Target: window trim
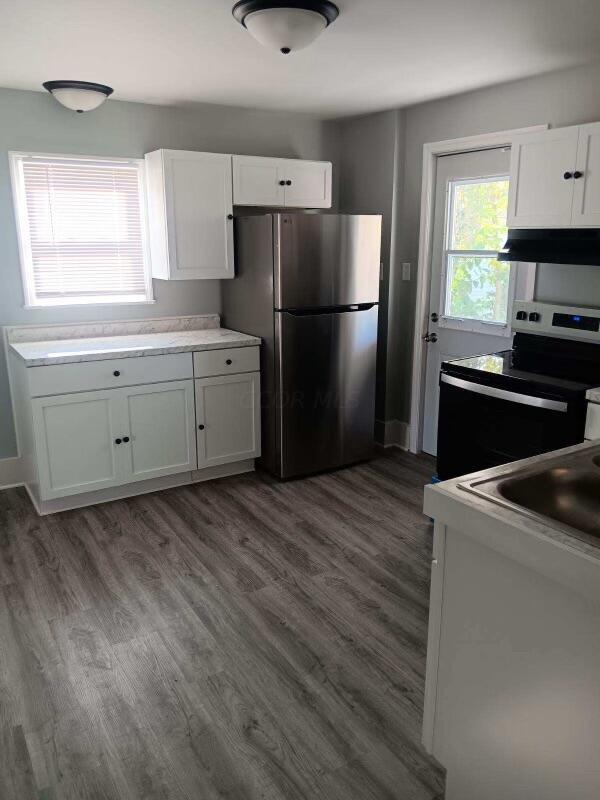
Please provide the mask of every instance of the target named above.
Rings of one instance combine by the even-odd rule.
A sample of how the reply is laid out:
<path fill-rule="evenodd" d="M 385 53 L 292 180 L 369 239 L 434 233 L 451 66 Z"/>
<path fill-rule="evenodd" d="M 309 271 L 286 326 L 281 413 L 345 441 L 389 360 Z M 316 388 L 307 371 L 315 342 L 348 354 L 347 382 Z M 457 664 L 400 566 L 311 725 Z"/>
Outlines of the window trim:
<path fill-rule="evenodd" d="M 21 151 L 9 151 L 8 154 L 15 222 L 17 233 L 21 279 L 24 301 L 22 307 L 27 310 L 51 308 L 91 307 L 95 306 L 104 307 L 108 305 L 137 305 L 152 304 L 156 303 L 153 287 L 147 202 L 145 163 L 144 158 L 134 158 L 103 156 L 94 156 L 87 154 L 74 154 Z M 36 298 L 34 289 L 33 262 L 30 233 L 27 213 L 22 164 L 23 158 L 53 159 L 57 161 L 75 161 L 104 162 L 135 165 L 137 167 L 141 220 L 141 227 L 144 273 L 144 299 L 138 299 L 125 295 L 108 297 L 105 299 L 93 298 L 88 301 L 80 298 L 49 300 L 40 300 Z"/>
<path fill-rule="evenodd" d="M 511 337 L 511 330 L 512 310 L 515 298 L 517 286 L 517 269 L 514 263 L 510 264 L 507 310 L 507 319 L 506 323 L 454 317 L 445 313 L 448 290 L 449 256 L 478 256 L 486 258 L 497 258 L 499 251 L 469 250 L 459 250 L 449 249 L 448 245 L 450 241 L 454 207 L 454 186 L 487 182 L 495 180 L 507 180 L 510 184 L 510 177 L 507 173 L 498 174 L 482 175 L 472 178 L 449 179 L 446 188 L 446 215 L 444 229 L 444 255 L 441 273 L 440 290 L 439 326 L 447 329 L 498 336 Z"/>

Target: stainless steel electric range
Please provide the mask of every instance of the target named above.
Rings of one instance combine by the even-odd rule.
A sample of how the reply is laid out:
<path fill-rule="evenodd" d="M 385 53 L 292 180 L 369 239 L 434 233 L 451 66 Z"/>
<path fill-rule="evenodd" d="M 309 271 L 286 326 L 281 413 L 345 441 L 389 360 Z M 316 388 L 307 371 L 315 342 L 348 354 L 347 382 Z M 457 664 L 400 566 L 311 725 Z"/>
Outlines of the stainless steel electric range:
<path fill-rule="evenodd" d="M 512 350 L 443 362 L 441 370 L 437 468 L 439 478 L 443 480 L 575 444 L 584 440 L 587 389 L 600 385 L 600 309 L 579 308 L 532 302 L 514 303 L 512 328 L 515 333 Z"/>

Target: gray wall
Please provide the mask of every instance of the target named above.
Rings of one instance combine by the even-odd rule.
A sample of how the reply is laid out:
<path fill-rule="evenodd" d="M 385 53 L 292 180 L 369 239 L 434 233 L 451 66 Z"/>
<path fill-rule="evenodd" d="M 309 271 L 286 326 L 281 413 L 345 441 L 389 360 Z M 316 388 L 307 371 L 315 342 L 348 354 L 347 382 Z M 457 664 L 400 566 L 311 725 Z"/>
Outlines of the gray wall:
<path fill-rule="evenodd" d="M 389 111 L 352 119 L 341 126 L 339 141 L 340 184 L 339 205 L 341 211 L 349 213 L 382 213 L 382 270 L 380 286 L 379 332 L 376 410 L 376 417 L 380 422 L 388 418 L 388 406 L 391 401 L 391 394 L 387 385 L 387 376 L 391 373 L 386 362 L 391 332 L 388 327 L 388 309 L 394 284 L 391 266 L 394 246 L 393 234 L 396 212 L 397 187 L 401 184 L 401 177 L 397 172 L 400 162 L 397 155 L 403 151 L 402 132 L 403 111 Z"/>
<path fill-rule="evenodd" d="M 47 94 L 0 89 L 0 325 L 51 322 L 149 317 L 221 311 L 218 281 L 154 282 L 156 303 L 149 306 L 124 305 L 34 310 L 24 310 L 7 154 L 8 150 L 27 150 L 43 152 L 138 157 L 157 148 L 189 149 L 219 152 L 331 160 L 335 162 L 337 126 L 306 115 L 263 112 L 210 105 L 195 105 L 187 109 L 110 101 L 92 114 L 77 115 L 64 109 Z M 0 458 L 16 455 L 16 448 L 4 352 L 0 356 Z M 334 162 L 334 183 L 339 170 Z"/>
<path fill-rule="evenodd" d="M 402 176 L 398 190 L 397 215 L 394 236 L 393 259 L 397 268 L 402 261 L 413 263 L 413 279 L 410 283 L 396 282 L 396 290 L 388 311 L 388 326 L 393 338 L 388 335 L 387 372 L 387 387 L 395 387 L 386 404 L 386 418 L 409 421 L 410 411 L 411 355 L 414 320 L 421 192 L 422 152 L 424 143 L 544 123 L 557 127 L 600 120 L 600 65 L 592 65 L 498 86 L 408 108 L 398 117 L 404 148 L 399 167 L 388 160 L 388 170 Z M 600 307 L 600 268 L 541 265 L 538 271 L 536 295 L 539 299 L 567 303 L 583 302 Z M 342 121 L 340 134 L 342 141 L 357 121 Z M 369 120 L 363 119 L 362 125 L 367 126 Z M 344 170 L 344 181 L 350 179 Z M 360 158 L 360 150 L 355 155 Z"/>

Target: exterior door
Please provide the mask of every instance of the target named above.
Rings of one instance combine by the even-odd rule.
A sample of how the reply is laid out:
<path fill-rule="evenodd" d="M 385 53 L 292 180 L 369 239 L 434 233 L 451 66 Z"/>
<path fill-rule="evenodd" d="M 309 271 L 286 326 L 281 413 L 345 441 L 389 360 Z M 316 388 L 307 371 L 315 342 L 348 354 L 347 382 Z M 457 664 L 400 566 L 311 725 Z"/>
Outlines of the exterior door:
<path fill-rule="evenodd" d="M 127 481 L 144 480 L 196 469 L 196 450 L 194 392 L 193 380 L 180 380 L 118 390 L 120 397 L 122 417 L 119 447 L 127 458 Z"/>
<path fill-rule="evenodd" d="M 600 226 L 600 123 L 593 123 L 579 127 L 579 140 L 576 167 L 573 183 L 574 188 L 572 225 L 577 226 Z"/>
<path fill-rule="evenodd" d="M 103 390 L 33 399 L 32 405 L 36 445 L 38 450 L 40 493 L 43 500 L 108 488 L 123 483 L 126 466 L 122 452 L 116 442 L 119 437 L 120 425 L 118 390 Z"/>
<path fill-rule="evenodd" d="M 170 279 L 219 278 L 234 278 L 233 228 L 231 216 L 233 203 L 232 188 L 232 156 L 221 154 L 167 150 L 163 152 L 170 274 Z"/>
<path fill-rule="evenodd" d="M 497 252 L 505 242 L 510 152 L 506 147 L 476 152 L 444 156 L 437 159 L 437 177 L 433 227 L 430 302 L 429 341 L 427 355 L 423 440 L 423 450 L 433 455 L 437 453 L 437 429 L 439 394 L 439 374 L 442 361 L 456 358 L 505 350 L 511 348 L 510 316 L 517 283 L 519 292 L 525 292 L 513 266 L 496 260 Z"/>
<path fill-rule="evenodd" d="M 570 127 L 517 136 L 513 142 L 510 169 L 511 180 L 508 219 L 509 228 L 568 227 L 571 223 L 574 188 L 577 182 L 572 176 L 576 168 L 579 127 Z"/>
<path fill-rule="evenodd" d="M 260 373 L 254 372 L 196 379 L 196 411 L 197 433 L 198 468 L 206 467 L 259 457 L 261 448 L 260 403 Z"/>
<path fill-rule="evenodd" d="M 324 208 L 331 208 L 331 177 L 332 167 L 329 162 L 321 162 L 299 161 L 290 160 L 282 169 L 285 173 L 285 207 Z"/>

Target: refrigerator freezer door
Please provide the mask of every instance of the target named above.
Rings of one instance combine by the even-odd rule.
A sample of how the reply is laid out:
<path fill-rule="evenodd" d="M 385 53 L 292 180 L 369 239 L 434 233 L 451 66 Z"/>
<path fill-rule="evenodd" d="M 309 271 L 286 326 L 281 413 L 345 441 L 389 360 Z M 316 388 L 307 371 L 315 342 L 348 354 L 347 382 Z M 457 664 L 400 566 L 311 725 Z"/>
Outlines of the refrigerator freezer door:
<path fill-rule="evenodd" d="M 374 449 L 375 379 L 378 309 L 376 305 L 365 310 L 317 314 L 296 314 L 276 311 L 277 367 L 278 378 L 277 415 L 277 428 L 279 477 L 286 478 L 341 466 L 371 457 Z"/>
<path fill-rule="evenodd" d="M 360 303 L 379 302 L 379 286 L 381 231 L 381 215 L 275 214 L 274 219 L 274 301 L 276 309 L 290 309 L 341 306 Z"/>

